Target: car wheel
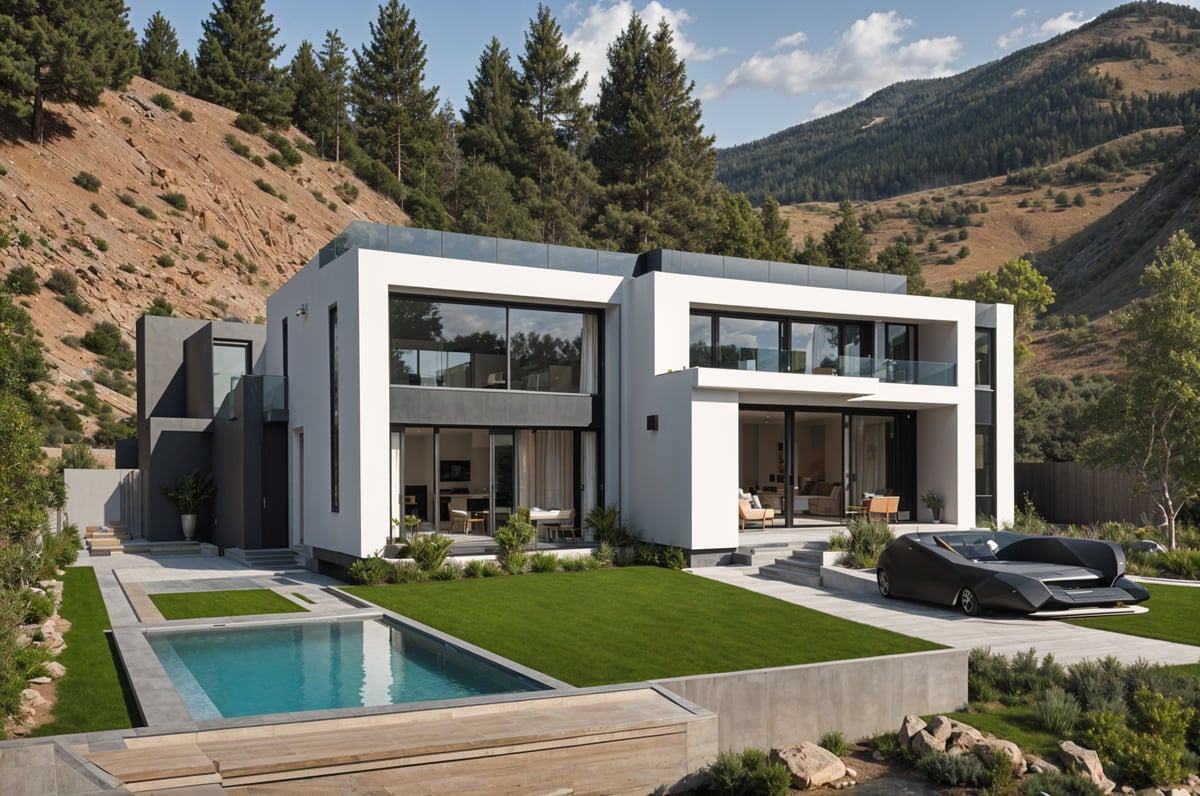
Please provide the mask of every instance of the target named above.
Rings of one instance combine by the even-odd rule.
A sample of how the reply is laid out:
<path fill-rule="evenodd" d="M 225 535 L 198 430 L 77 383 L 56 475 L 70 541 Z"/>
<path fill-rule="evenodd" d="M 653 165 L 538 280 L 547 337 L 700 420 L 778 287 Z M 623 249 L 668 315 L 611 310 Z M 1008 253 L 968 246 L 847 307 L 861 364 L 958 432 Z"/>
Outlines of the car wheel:
<path fill-rule="evenodd" d="M 884 597 L 889 599 L 892 595 L 890 585 L 889 577 L 885 569 L 879 568 L 877 570 L 877 584 L 880 594 Z"/>
<path fill-rule="evenodd" d="M 969 616 L 976 616 L 981 612 L 982 608 L 977 597 L 970 588 L 964 588 L 960 594 L 959 600 L 959 604 L 964 613 Z"/>

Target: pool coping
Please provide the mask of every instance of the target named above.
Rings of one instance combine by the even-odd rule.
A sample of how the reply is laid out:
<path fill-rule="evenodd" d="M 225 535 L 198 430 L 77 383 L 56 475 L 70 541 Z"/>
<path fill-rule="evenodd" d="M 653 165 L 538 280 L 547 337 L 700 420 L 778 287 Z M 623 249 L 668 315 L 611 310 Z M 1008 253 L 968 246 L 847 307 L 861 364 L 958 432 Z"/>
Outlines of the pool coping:
<path fill-rule="evenodd" d="M 305 615 L 293 613 L 191 619 L 112 626 L 111 632 L 115 648 L 145 726 L 141 729 L 157 733 L 245 727 L 384 715 L 459 706 L 501 703 L 545 695 L 560 695 L 566 692 L 577 692 L 578 688 L 400 614 L 352 598 L 339 590 L 330 589 L 357 606 L 343 611 Z M 365 620 L 383 619 L 475 656 L 545 687 L 544 691 L 522 692 L 364 707 L 343 707 L 301 712 L 289 712 L 217 719 L 194 719 L 149 642 L 147 635 L 182 630 L 237 626 L 276 626 L 284 624 Z"/>

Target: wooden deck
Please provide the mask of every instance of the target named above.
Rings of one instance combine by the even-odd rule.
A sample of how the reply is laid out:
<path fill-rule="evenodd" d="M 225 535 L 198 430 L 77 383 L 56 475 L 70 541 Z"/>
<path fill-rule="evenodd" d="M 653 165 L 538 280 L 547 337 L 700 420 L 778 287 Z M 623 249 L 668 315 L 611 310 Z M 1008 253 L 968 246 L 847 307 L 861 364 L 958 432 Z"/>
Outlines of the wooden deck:
<path fill-rule="evenodd" d="M 135 792 L 212 784 L 229 791 L 289 794 L 357 791 L 418 793 L 487 791 L 491 793 L 526 791 L 533 787 L 542 792 L 646 793 L 661 785 L 675 785 L 713 759 L 717 751 L 717 717 L 646 687 L 629 690 L 594 691 L 509 702 L 360 717 L 127 738 L 125 750 L 95 752 L 85 756 Z"/>

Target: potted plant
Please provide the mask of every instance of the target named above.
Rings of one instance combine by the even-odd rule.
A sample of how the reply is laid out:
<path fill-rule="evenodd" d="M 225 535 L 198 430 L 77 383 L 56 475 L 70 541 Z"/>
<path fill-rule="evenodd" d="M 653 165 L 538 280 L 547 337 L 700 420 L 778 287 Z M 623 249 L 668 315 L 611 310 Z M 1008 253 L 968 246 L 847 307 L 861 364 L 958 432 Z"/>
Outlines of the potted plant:
<path fill-rule="evenodd" d="M 211 474 L 200 475 L 198 470 L 193 470 L 178 479 L 173 487 L 163 486 L 164 494 L 176 502 L 181 512 L 181 524 L 185 540 L 192 541 L 196 526 L 196 508 L 202 502 L 211 498 L 216 491 Z"/>
<path fill-rule="evenodd" d="M 920 497 L 921 502 L 931 511 L 933 523 L 940 523 L 941 513 L 945 505 L 944 498 L 940 492 L 935 489 L 931 488 Z"/>

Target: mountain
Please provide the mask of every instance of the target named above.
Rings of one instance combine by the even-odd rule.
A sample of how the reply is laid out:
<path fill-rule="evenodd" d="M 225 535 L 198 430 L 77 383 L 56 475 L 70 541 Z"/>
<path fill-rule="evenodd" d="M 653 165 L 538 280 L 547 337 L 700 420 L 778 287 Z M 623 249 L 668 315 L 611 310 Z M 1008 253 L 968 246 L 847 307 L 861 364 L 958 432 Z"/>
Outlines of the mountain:
<path fill-rule="evenodd" d="M 718 178 L 734 191 L 744 191 L 756 203 L 771 194 L 782 203 L 874 199 L 979 180 L 1056 162 L 1093 146 L 1150 128 L 1200 124 L 1200 10 L 1168 3 L 1144 2 L 1122 5 L 1074 31 L 1016 52 L 1005 58 L 950 77 L 897 83 L 845 110 L 718 153 Z"/>
<path fill-rule="evenodd" d="M 100 106 L 48 105 L 59 120 L 42 147 L 28 140 L 23 129 L 0 127 L 0 261 L 5 275 L 22 266 L 33 269 L 40 292 L 17 297 L 35 322 L 52 373 L 47 397 L 84 416 L 84 432 L 91 434 L 102 419 L 133 414 L 136 404 L 128 374 L 108 367 L 80 341 L 101 322 L 114 323 L 131 346 L 136 320 L 157 300 L 168 302 L 179 316 L 263 322 L 265 298 L 355 218 L 405 225 L 407 218 L 395 204 L 368 188 L 343 166 L 296 152 L 312 145 L 294 129 L 275 141 L 292 151 L 287 154 L 266 139 L 272 133 L 250 134 L 234 126 L 236 113 L 135 78 L 127 90 L 106 92 Z M 51 441 L 73 438 L 68 425 L 51 431 Z M 59 289 L 77 283 L 66 297 L 44 286 L 48 281 Z"/>

